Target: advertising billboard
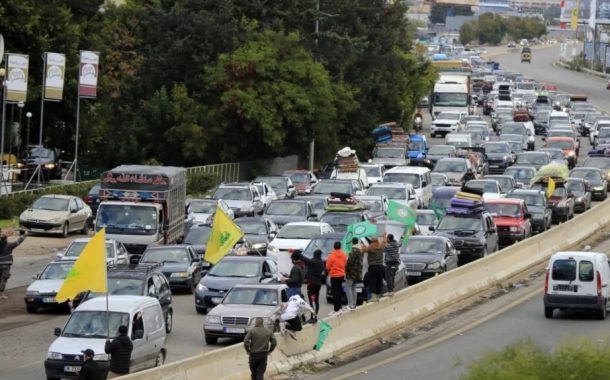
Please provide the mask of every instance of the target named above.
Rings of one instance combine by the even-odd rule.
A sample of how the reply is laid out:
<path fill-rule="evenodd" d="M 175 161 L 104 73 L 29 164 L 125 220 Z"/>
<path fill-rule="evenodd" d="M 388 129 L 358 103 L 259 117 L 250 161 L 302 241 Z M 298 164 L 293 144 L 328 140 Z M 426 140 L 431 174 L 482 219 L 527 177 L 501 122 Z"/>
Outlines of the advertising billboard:
<path fill-rule="evenodd" d="M 578 23 L 585 23 L 589 22 L 591 11 L 591 0 L 563 0 L 561 4 L 560 23 L 561 29 L 572 29 L 573 16 L 577 16 Z"/>

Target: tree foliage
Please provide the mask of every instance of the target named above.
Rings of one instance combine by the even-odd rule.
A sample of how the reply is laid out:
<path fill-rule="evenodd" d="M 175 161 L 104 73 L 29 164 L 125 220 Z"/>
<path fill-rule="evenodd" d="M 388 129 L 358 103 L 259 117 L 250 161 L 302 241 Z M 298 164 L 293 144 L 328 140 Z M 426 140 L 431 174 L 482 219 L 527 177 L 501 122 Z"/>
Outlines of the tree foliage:
<path fill-rule="evenodd" d="M 532 17 L 512 17 L 504 18 L 496 14 L 490 13 L 485 13 L 475 20 L 463 24 L 460 30 L 460 41 L 464 44 L 476 41 L 480 43 L 487 43 L 496 45 L 500 43 L 507 34 L 513 40 L 538 38 L 546 33 L 546 27 L 543 19 Z"/>

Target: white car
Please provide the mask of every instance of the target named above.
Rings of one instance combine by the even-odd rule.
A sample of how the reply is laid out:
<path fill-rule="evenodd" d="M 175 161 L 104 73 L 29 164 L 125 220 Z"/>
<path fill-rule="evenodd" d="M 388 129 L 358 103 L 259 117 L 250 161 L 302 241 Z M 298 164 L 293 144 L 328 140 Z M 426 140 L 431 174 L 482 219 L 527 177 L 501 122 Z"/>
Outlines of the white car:
<path fill-rule="evenodd" d="M 466 114 L 462 112 L 456 111 L 446 111 L 438 114 L 438 115 L 432 123 L 431 126 L 431 137 L 436 137 L 437 134 L 445 135 L 452 132 L 460 132 L 463 128 L 463 121 Z"/>
<path fill-rule="evenodd" d="M 386 170 L 384 165 L 379 164 L 375 163 L 362 163 L 358 166 L 366 171 L 369 188 L 373 184 L 382 182 L 383 176 Z"/>
<path fill-rule="evenodd" d="M 37 274 L 32 277 L 35 281 L 28 286 L 25 296 L 26 309 L 28 313 L 35 313 L 41 307 L 54 307 L 58 306 L 55 297 L 63 283 L 68 273 L 74 265 L 74 261 L 53 261 L 48 264 L 40 274 Z"/>
<path fill-rule="evenodd" d="M 235 217 L 234 212 L 223 199 L 192 199 L 187 201 L 187 211 L 186 222 L 187 226 L 200 223 L 212 223 L 217 207 L 220 207 L 226 215 L 228 215 L 232 220 Z"/>
<path fill-rule="evenodd" d="M 122 243 L 111 239 L 106 239 L 106 259 L 107 265 L 112 265 L 129 264 L 128 252 Z M 78 238 L 71 242 L 64 252 L 57 254 L 58 259 L 63 260 L 77 260 L 85 247 L 92 238 Z"/>
<path fill-rule="evenodd" d="M 270 203 L 274 200 L 278 199 L 277 195 L 271 186 L 265 182 L 253 182 L 252 184 L 258 189 L 261 199 L 264 208 L 268 207 Z"/>
<path fill-rule="evenodd" d="M 414 209 L 417 209 L 420 203 L 417 198 L 415 191 L 412 184 L 393 182 L 384 182 L 386 183 L 374 184 L 368 189 L 366 195 L 369 196 L 386 196 L 388 200 L 395 200 L 407 205 Z"/>
<path fill-rule="evenodd" d="M 320 222 L 292 222 L 285 225 L 281 228 L 276 236 L 269 244 L 267 251 L 267 256 L 272 257 L 277 261 L 280 273 L 289 273 L 292 266 L 289 249 L 297 249 L 301 250 L 305 249 L 313 237 L 323 234 L 334 232 L 334 230 L 328 223 Z"/>
<path fill-rule="evenodd" d="M 498 181 L 491 179 L 482 179 L 478 180 L 471 180 L 466 182 L 465 186 L 469 188 L 477 189 L 483 191 L 483 196 L 482 194 L 483 201 L 493 199 L 503 198 L 504 196 L 499 185 Z"/>

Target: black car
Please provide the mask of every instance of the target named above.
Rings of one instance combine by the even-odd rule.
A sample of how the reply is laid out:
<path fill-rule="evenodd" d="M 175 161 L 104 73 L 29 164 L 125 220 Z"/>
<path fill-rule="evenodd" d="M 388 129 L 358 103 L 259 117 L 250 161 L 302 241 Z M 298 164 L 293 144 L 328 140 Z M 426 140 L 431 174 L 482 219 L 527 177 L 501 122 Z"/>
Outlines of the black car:
<path fill-rule="evenodd" d="M 318 216 L 315 211 L 311 202 L 310 201 L 297 198 L 298 199 L 278 200 L 272 201 L 264 211 L 262 215 L 264 218 L 269 219 L 280 228 L 291 222 L 316 221 Z"/>
<path fill-rule="evenodd" d="M 171 332 L 173 321 L 173 314 L 172 295 L 169 282 L 161 271 L 161 264 L 156 264 L 123 265 L 111 266 L 107 270 L 108 291 L 109 295 L 127 295 L 150 296 L 158 299 L 164 314 L 166 330 L 167 333 Z M 105 296 L 105 293 L 98 293 L 86 292 L 79 295 L 74 301 L 74 307 L 83 302 L 95 297 Z"/>
<path fill-rule="evenodd" d="M 554 191 L 548 199 L 548 202 L 552 211 L 552 218 L 554 222 L 566 221 L 574 217 L 575 197 L 571 194 L 569 194 L 565 186 L 565 182 L 556 182 Z M 546 193 L 548 189 L 548 185 L 545 183 L 536 183 L 531 186 L 531 189 L 541 190 Z"/>
<path fill-rule="evenodd" d="M 141 257 L 140 263 L 162 263 L 160 270 L 168 280 L 172 289 L 181 289 L 186 291 L 192 293 L 202 277 L 202 258 L 194 250 L 191 245 L 165 245 L 148 247 Z"/>
<path fill-rule="evenodd" d="M 576 178 L 580 178 L 586 180 L 589 184 L 591 188 L 591 192 L 593 200 L 597 200 L 604 201 L 607 197 L 607 189 L 608 183 L 603 171 L 601 169 L 590 167 L 578 167 L 571 170 L 570 177 Z"/>
<path fill-rule="evenodd" d="M 101 201 L 99 193 L 100 191 L 100 185 L 94 185 L 90 190 L 87 195 L 83 198 L 83 200 L 91 209 L 93 219 L 96 216 L 100 201 Z"/>
<path fill-rule="evenodd" d="M 449 145 L 431 145 L 425 157 L 430 161 L 430 166 L 433 167 L 439 159 L 445 158 L 454 157 L 457 149 L 455 146 Z"/>
<path fill-rule="evenodd" d="M 430 278 L 458 267 L 458 252 L 448 238 L 440 236 L 414 236 L 409 239 L 408 244 L 400 248 L 400 255 L 401 261 L 406 265 L 408 280 L 410 284 Z"/>
<path fill-rule="evenodd" d="M 262 255 L 266 255 L 267 247 L 270 241 L 277 235 L 278 229 L 277 225 L 267 218 L 259 217 L 242 217 L 244 218 L 239 218 L 234 221 L 239 227 L 244 234 L 245 238 L 251 245 L 252 249 L 257 251 Z"/>
<path fill-rule="evenodd" d="M 25 181 L 28 181 L 38 167 L 40 166 L 41 178 L 47 181 L 51 179 L 61 179 L 62 171 L 62 162 L 59 156 L 60 151 L 57 149 L 52 149 L 37 145 L 28 146 L 28 152 L 26 158 L 21 164 L 21 173 Z"/>
<path fill-rule="evenodd" d="M 228 291 L 235 285 L 240 284 L 262 283 L 266 284 L 280 282 L 280 276 L 277 264 L 272 258 L 257 256 L 225 256 L 223 259 L 213 266 L 211 270 L 202 278 L 196 288 L 195 295 L 195 308 L 198 313 L 207 313 L 207 310 L 212 308 L 219 304 Z"/>
<path fill-rule="evenodd" d="M 552 210 L 547 200 L 545 192 L 541 190 L 516 189 L 507 194 L 506 198 L 522 199 L 525 203 L 531 215 L 532 230 L 537 233 L 545 231 L 551 227 L 552 221 Z"/>
<path fill-rule="evenodd" d="M 514 163 L 514 159 L 510 145 L 506 142 L 497 141 L 493 142 L 487 142 L 481 145 L 484 148 L 488 163 L 488 172 L 494 174 L 501 174 L 505 172 L 503 171 Z"/>
<path fill-rule="evenodd" d="M 492 216 L 487 211 L 465 214 L 447 213 L 441 219 L 436 227 L 430 227 L 430 231 L 434 231 L 434 235 L 448 238 L 459 252 L 459 264 L 462 265 L 473 260 L 484 257 L 498 250 L 499 244 L 497 229 Z"/>
<path fill-rule="evenodd" d="M 182 241 L 182 243 L 192 246 L 194 250 L 200 257 L 204 257 L 207 245 L 209 239 L 211 234 L 212 228 L 209 224 L 202 223 L 190 227 L 186 235 Z"/>
<path fill-rule="evenodd" d="M 367 213 L 364 211 L 341 212 L 331 211 L 328 212 L 324 213 L 320 219 L 321 222 L 327 223 L 331 225 L 335 231 L 339 232 L 343 232 L 347 230 L 347 227 L 351 224 L 359 223 L 368 220 Z"/>

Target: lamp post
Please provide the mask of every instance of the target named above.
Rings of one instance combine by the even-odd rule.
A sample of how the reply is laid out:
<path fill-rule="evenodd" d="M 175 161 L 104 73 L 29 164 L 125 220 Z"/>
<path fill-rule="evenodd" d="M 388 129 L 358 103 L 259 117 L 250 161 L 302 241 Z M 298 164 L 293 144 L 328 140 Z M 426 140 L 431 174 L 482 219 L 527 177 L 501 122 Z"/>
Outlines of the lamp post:
<path fill-rule="evenodd" d="M 25 146 L 26 154 L 26 158 L 29 158 L 29 154 L 30 134 L 30 124 L 32 116 L 32 112 L 28 112 L 26 113 L 27 123 L 26 137 Z"/>

